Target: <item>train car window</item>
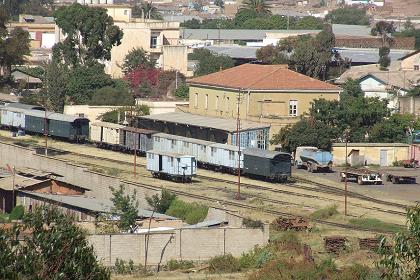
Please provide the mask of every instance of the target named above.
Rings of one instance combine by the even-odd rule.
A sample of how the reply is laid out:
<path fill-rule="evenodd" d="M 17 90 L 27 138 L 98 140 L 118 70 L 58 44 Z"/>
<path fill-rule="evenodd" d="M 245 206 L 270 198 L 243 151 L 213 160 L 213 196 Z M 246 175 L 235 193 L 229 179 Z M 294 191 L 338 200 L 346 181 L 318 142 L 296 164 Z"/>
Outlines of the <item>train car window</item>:
<path fill-rule="evenodd" d="M 234 155 L 235 155 L 234 151 L 229 151 L 229 160 L 234 160 Z"/>
<path fill-rule="evenodd" d="M 171 140 L 171 148 L 174 149 L 175 147 L 175 140 Z"/>
<path fill-rule="evenodd" d="M 216 152 L 216 148 L 211 147 L 211 156 L 213 157 L 214 156 Z"/>

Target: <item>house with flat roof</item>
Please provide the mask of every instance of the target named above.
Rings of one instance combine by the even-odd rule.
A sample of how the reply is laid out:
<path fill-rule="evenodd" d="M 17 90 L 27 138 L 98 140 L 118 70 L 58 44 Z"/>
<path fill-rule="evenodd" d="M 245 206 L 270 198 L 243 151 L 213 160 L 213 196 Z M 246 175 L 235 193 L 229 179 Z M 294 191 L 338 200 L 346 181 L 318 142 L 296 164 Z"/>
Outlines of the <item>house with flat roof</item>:
<path fill-rule="evenodd" d="M 181 108 L 195 115 L 232 119 L 237 117 L 238 107 L 241 119 L 271 126 L 270 136 L 277 133 L 281 127 L 295 123 L 306 113 L 308 113 L 312 102 L 317 99 L 338 100 L 340 92 L 340 88 L 336 86 L 304 75 L 288 69 L 288 65 L 270 65 L 244 64 L 239 66 L 188 80 L 190 88 L 189 95 L 189 108 Z"/>

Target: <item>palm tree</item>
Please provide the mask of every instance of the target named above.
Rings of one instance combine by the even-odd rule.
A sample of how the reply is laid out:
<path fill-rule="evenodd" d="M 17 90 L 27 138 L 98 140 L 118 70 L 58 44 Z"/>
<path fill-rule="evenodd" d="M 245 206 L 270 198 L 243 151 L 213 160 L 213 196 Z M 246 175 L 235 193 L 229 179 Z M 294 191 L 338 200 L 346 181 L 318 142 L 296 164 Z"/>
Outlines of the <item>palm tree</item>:
<path fill-rule="evenodd" d="M 136 5 L 133 9 L 133 17 L 138 17 L 146 19 L 156 19 L 160 20 L 162 19 L 162 15 L 158 12 L 157 8 L 154 6 L 149 2 L 143 2 L 139 5 Z"/>
<path fill-rule="evenodd" d="M 264 15 L 271 14 L 271 11 L 269 10 L 269 6 L 266 2 L 265 0 L 245 0 L 242 5 L 241 9 L 253 11 L 260 15 Z"/>

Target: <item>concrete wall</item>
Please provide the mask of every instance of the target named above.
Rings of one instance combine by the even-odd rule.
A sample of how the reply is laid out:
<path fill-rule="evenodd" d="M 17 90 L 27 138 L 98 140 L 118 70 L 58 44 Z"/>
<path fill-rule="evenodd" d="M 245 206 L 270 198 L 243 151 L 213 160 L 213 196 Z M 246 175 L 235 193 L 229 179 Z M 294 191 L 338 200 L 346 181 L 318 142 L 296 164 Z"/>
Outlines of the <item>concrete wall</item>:
<path fill-rule="evenodd" d="M 401 61 L 401 68 L 402 70 L 406 70 L 410 71 L 414 70 L 414 67 L 415 65 L 420 66 L 420 52 L 418 52 L 418 53 L 411 56 Z M 419 74 L 420 76 L 420 71 Z"/>
<path fill-rule="evenodd" d="M 196 261 L 203 260 L 207 260 L 217 255 L 221 255 L 230 253 L 235 256 L 239 256 L 243 253 L 252 249 L 257 245 L 265 245 L 268 241 L 268 225 L 263 229 L 229 228 L 176 229 L 176 230 L 149 234 L 148 265 L 158 265 L 162 255 L 162 265 L 171 259 L 182 260 L 191 260 Z M 105 266 L 114 265 L 117 258 L 128 261 L 133 260 L 135 264 L 144 264 L 145 254 L 146 234 L 114 234 L 112 235 L 89 235 L 89 241 L 93 246 L 98 258 L 102 261 Z"/>
<path fill-rule="evenodd" d="M 82 114 L 86 117 L 92 122 L 97 122 L 100 116 L 101 115 L 107 112 L 114 110 L 114 109 L 122 107 L 123 106 L 101 106 L 79 105 L 65 105 L 64 108 L 64 114 L 73 115 L 77 115 Z M 123 121 L 124 116 L 121 116 L 121 117 Z"/>
<path fill-rule="evenodd" d="M 406 96 L 404 97 L 398 97 L 398 102 L 399 112 L 405 114 L 405 113 L 417 115 L 415 116 L 420 117 L 420 97 L 410 97 Z"/>
<path fill-rule="evenodd" d="M 348 143 L 348 155 L 353 149 L 354 151 L 358 150 L 358 156 L 362 158 L 364 162 L 368 165 L 380 165 L 381 161 L 381 152 L 382 150 L 386 151 L 386 162 L 385 166 L 392 166 L 395 161 L 407 160 L 409 157 L 410 146 L 408 144 L 396 143 L 376 143 Z M 333 159 L 334 165 L 345 165 L 345 146 L 343 142 L 338 144 L 333 144 L 332 149 Z M 351 157 L 349 157 L 347 162 L 351 163 Z"/>
<path fill-rule="evenodd" d="M 112 196 L 109 186 L 117 187 L 123 183 L 126 187 L 127 191 L 131 193 L 135 188 L 137 191 L 137 198 L 142 208 L 149 207 L 144 197 L 159 193 L 161 189 L 156 189 L 152 187 L 143 186 L 117 178 L 89 171 L 87 168 L 73 164 L 61 159 L 47 157 L 35 154 L 33 150 L 14 145 L 0 142 L 0 165 L 4 167 L 7 163 L 16 168 L 31 168 L 46 171 L 52 171 L 61 176 L 56 176 L 59 180 L 67 183 L 76 185 L 90 190 L 86 194 L 97 198 L 110 199 Z"/>
<path fill-rule="evenodd" d="M 136 99 L 136 105 L 145 105 L 149 106 L 151 115 L 156 114 L 175 112 L 178 105 L 188 105 L 188 102 L 183 102 L 163 101 L 153 101 L 138 99 Z"/>

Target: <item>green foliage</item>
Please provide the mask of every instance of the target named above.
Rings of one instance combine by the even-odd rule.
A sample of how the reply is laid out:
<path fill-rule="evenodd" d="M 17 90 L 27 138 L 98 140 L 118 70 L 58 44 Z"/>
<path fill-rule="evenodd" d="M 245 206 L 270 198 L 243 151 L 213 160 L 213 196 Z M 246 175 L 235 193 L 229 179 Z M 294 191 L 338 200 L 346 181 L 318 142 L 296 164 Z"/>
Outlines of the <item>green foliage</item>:
<path fill-rule="evenodd" d="M 178 89 L 175 89 L 175 96 L 180 99 L 188 99 L 189 97 L 189 86 L 186 84 L 184 83 L 180 85 L 179 84 Z"/>
<path fill-rule="evenodd" d="M 369 136 L 369 141 L 375 143 L 402 143 L 406 142 L 409 129 L 420 129 L 420 121 L 416 119 L 414 115 L 408 114 L 393 114 L 387 119 L 381 122 L 377 123 L 373 126 Z"/>
<path fill-rule="evenodd" d="M 118 228 L 123 231 L 132 231 L 136 224 L 136 220 L 138 216 L 138 212 L 139 202 L 137 201 L 136 194 L 137 194 L 136 190 L 130 195 L 125 193 L 125 187 L 121 184 L 118 189 L 110 187 L 113 197 L 111 199 L 112 203 L 113 201 L 113 206 L 112 210 L 113 214 L 119 217 Z"/>
<path fill-rule="evenodd" d="M 265 0 L 246 0 L 242 2 L 242 6 L 241 9 L 247 10 L 254 11 L 259 15 L 270 15 L 271 13 L 270 9 L 269 11 L 269 6 L 266 2 Z"/>
<path fill-rule="evenodd" d="M 378 63 L 379 63 L 381 71 L 382 70 L 386 70 L 390 64 L 391 60 L 389 56 L 390 50 L 388 47 L 382 47 L 380 48 L 379 49 L 379 59 Z"/>
<path fill-rule="evenodd" d="M 341 8 L 334 10 L 327 15 L 325 19 L 326 21 L 331 23 L 334 24 L 338 24 L 361 25 L 369 25 L 370 20 L 367 14 L 365 9 L 361 9 L 352 7 L 344 7 L 346 8 Z"/>
<path fill-rule="evenodd" d="M 67 68 L 53 59 L 46 67 L 46 72 L 44 84 L 44 89 L 48 102 L 48 107 L 57 112 L 62 112 L 64 108 L 65 100 L 68 93 L 67 86 L 68 86 L 69 72 Z"/>
<path fill-rule="evenodd" d="M 94 92 L 90 101 L 89 102 L 90 105 L 115 105 L 120 106 L 133 105 L 134 101 L 133 97 L 128 88 L 128 85 L 122 85 L 115 87 L 109 86 L 98 89 Z"/>
<path fill-rule="evenodd" d="M 374 230 L 381 230 L 383 231 L 396 233 L 402 231 L 403 229 L 401 226 L 394 224 L 384 222 L 377 219 L 371 218 L 353 218 L 355 219 L 350 219 L 349 222 L 352 225 L 357 226 L 365 229 Z"/>
<path fill-rule="evenodd" d="M 319 30 L 323 29 L 325 23 L 324 22 L 322 19 L 312 16 L 306 16 L 304 17 L 303 17 L 293 21 L 293 26 L 292 24 L 291 29 L 304 30 Z"/>
<path fill-rule="evenodd" d="M 173 216 L 181 219 L 189 224 L 195 224 L 202 221 L 206 218 L 208 211 L 208 207 L 201 204 L 195 202 L 191 203 L 185 202 L 177 198 L 177 199 L 173 200 L 169 208 L 166 212 L 167 215 Z"/>
<path fill-rule="evenodd" d="M 14 29 L 9 32 L 5 27 L 5 25 L 7 22 L 7 18 L 2 17 L 4 18 L 0 18 L 0 65 L 3 71 L 4 79 L 10 79 L 12 65 L 22 65 L 26 60 L 25 56 L 30 55 L 30 40 L 28 32 L 19 27 Z"/>
<path fill-rule="evenodd" d="M 146 197 L 146 201 L 148 202 L 149 206 L 151 206 L 154 211 L 164 214 L 170 207 L 171 203 L 176 199 L 176 195 L 173 193 L 165 189 L 162 189 L 161 195 L 157 194 L 153 195 L 150 197 Z"/>
<path fill-rule="evenodd" d="M 338 214 L 337 207 L 337 205 L 333 205 L 331 206 L 330 206 L 323 208 L 317 210 L 310 215 L 311 218 L 316 219 L 326 219 L 330 218 L 335 215 Z"/>
<path fill-rule="evenodd" d="M 420 205 L 416 205 L 415 207 L 411 207 L 407 209 L 407 230 L 396 234 L 393 239 L 393 245 L 389 247 L 387 238 L 382 238 L 379 251 L 380 255 L 380 259 L 377 265 L 384 270 L 382 277 L 384 279 L 420 279 L 420 246 L 419 248 L 420 240 Z"/>
<path fill-rule="evenodd" d="M 268 45 L 258 49 L 256 53 L 256 59 L 260 61 L 265 64 L 286 64 L 288 63 L 288 59 L 287 57 L 279 46 Z"/>
<path fill-rule="evenodd" d="M 150 55 L 142 48 L 133 48 L 125 57 L 123 62 L 122 69 L 124 73 L 128 73 L 140 67 L 145 68 L 154 68 L 156 64 L 156 61 L 150 57 Z"/>
<path fill-rule="evenodd" d="M 240 262 L 230 254 L 225 254 L 227 255 L 216 256 L 210 259 L 209 264 L 209 271 L 212 273 L 229 273 L 238 272 L 240 269 Z"/>
<path fill-rule="evenodd" d="M 112 17 L 108 15 L 106 9 L 97 7 L 92 7 L 75 3 L 69 6 L 62 6 L 54 12 L 54 16 L 56 23 L 66 37 L 63 42 L 57 43 L 53 49 L 53 57 L 62 59 L 68 65 L 75 67 L 82 65 L 90 65 L 96 63 L 97 60 L 109 60 L 111 57 L 111 51 L 112 47 L 121 43 L 123 33 L 118 26 L 114 25 Z"/>
<path fill-rule="evenodd" d="M 124 120 L 124 116 L 127 114 L 129 117 L 131 113 L 135 116 L 139 116 L 148 115 L 150 114 L 150 108 L 146 105 L 137 105 L 135 106 L 130 106 L 124 107 L 109 111 L 105 113 L 100 116 L 100 119 L 105 122 L 118 123 L 122 123 Z M 120 120 L 119 118 L 118 116 L 120 116 Z"/>
<path fill-rule="evenodd" d="M 215 0 L 214 3 L 214 4 L 222 9 L 224 9 L 224 6 L 225 4 L 223 0 Z"/>
<path fill-rule="evenodd" d="M 66 93 L 68 97 L 70 102 L 77 104 L 87 104 L 92 98 L 94 92 L 99 89 L 105 87 L 113 85 L 113 81 L 109 75 L 105 74 L 103 64 L 96 63 L 89 66 L 78 66 L 71 71 L 67 81 L 66 89 Z"/>
<path fill-rule="evenodd" d="M 22 66 L 20 67 L 16 67 L 16 69 L 18 69 L 30 75 L 32 75 L 41 79 L 42 80 L 44 80 L 45 76 L 45 69 L 42 67 L 38 66 L 32 67 L 26 66 Z"/>
<path fill-rule="evenodd" d="M 194 49 L 193 53 L 189 57 L 190 60 L 198 60 L 198 68 L 195 72 L 196 76 L 206 75 L 212 73 L 222 70 L 230 68 L 234 66 L 234 62 L 232 58 L 224 55 L 218 55 L 206 49 Z"/>
<path fill-rule="evenodd" d="M 246 253 L 243 253 L 239 259 L 240 268 L 243 269 L 251 269 L 260 268 L 270 261 L 274 259 L 276 257 L 275 256 L 270 247 L 266 246 L 267 247 L 261 247 L 256 246 L 254 249 Z"/>
<path fill-rule="evenodd" d="M 200 29 L 200 24 L 201 24 L 200 20 L 193 18 L 193 19 L 185 21 L 180 23 L 180 27 L 191 29 Z"/>
<path fill-rule="evenodd" d="M 16 225 L 11 229 L 6 229 L 0 228 L 0 274 L 3 279 L 17 280 L 22 279 L 96 279 L 100 280 L 110 279 L 110 274 L 108 270 L 98 263 L 93 249 L 86 238 L 86 234 L 82 229 L 75 225 L 69 216 L 65 215 L 56 209 L 51 209 L 43 207 L 36 207 L 33 212 L 24 216 L 23 223 Z M 31 231 L 31 234 L 24 235 L 22 242 L 18 242 L 16 239 L 20 232 Z"/>
<path fill-rule="evenodd" d="M 181 270 L 189 269 L 193 267 L 194 267 L 194 263 L 191 261 L 182 260 L 178 260 L 170 259 L 165 266 L 165 269 L 170 271 Z"/>
<path fill-rule="evenodd" d="M 392 40 L 391 34 L 394 32 L 395 32 L 396 28 L 393 23 L 393 22 L 380 21 L 375 24 L 375 25 L 371 30 L 371 35 L 375 36 L 380 35 L 382 38 L 383 42 L 383 46 L 384 48 L 387 42 L 389 44 Z"/>
<path fill-rule="evenodd" d="M 149 2 L 143 2 L 139 5 L 135 5 L 132 10 L 132 16 L 135 18 L 142 18 L 159 20 L 163 20 L 163 18 L 155 6 L 151 5 L 153 4 Z"/>
<path fill-rule="evenodd" d="M 408 91 L 407 96 L 412 96 L 417 97 L 415 96 L 420 96 L 420 86 L 417 86 L 413 88 Z"/>
<path fill-rule="evenodd" d="M 260 220 L 255 220 L 247 218 L 244 218 L 243 221 L 243 225 L 248 228 L 263 228 L 264 223 Z"/>
<path fill-rule="evenodd" d="M 9 220 L 19 220 L 23 218 L 24 214 L 24 207 L 22 205 L 18 205 L 16 206 L 15 206 L 9 215 Z"/>
<path fill-rule="evenodd" d="M 130 274 L 134 274 L 142 272 L 144 272 L 144 267 L 141 265 L 135 265 L 133 261 L 131 259 L 127 262 L 123 260 L 117 258 L 115 262 L 115 264 L 112 270 L 116 274 L 125 275 Z"/>

